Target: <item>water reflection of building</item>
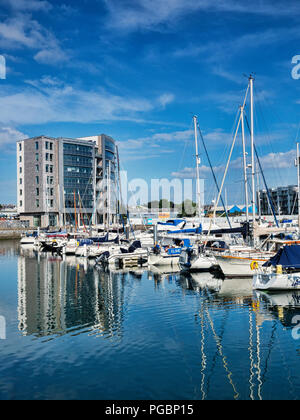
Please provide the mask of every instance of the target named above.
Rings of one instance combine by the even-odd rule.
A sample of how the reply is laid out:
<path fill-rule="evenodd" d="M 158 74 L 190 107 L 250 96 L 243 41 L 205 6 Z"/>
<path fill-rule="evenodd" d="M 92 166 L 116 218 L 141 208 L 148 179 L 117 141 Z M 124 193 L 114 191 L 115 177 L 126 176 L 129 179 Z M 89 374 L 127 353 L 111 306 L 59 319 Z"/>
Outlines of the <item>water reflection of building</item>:
<path fill-rule="evenodd" d="M 52 335 L 62 335 L 75 330 L 79 331 L 83 328 L 90 333 L 101 334 L 110 336 L 121 335 L 122 329 L 125 282 L 120 282 L 117 275 L 105 273 L 99 273 L 91 266 L 85 271 L 81 265 L 74 265 L 72 259 L 71 261 L 45 256 L 39 256 L 35 258 L 20 256 L 18 264 L 18 309 L 19 329 L 25 335 L 47 336 Z"/>

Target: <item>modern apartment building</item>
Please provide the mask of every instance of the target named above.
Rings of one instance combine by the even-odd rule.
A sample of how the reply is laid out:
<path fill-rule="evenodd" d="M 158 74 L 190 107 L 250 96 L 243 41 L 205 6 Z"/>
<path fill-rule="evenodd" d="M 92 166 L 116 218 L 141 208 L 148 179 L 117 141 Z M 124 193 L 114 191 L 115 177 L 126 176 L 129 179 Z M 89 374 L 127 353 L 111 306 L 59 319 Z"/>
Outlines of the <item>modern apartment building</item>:
<path fill-rule="evenodd" d="M 111 221 L 116 211 L 116 187 L 117 179 L 116 175 L 117 161 L 115 140 L 105 135 L 81 139 L 53 138 L 42 136 L 17 142 L 18 200 L 18 210 L 21 220 L 29 221 L 30 226 L 37 227 L 73 225 L 78 226 L 103 223 L 107 221 L 107 194 L 109 194 Z"/>
<path fill-rule="evenodd" d="M 281 187 L 270 189 L 269 190 L 270 195 L 277 215 L 298 215 L 298 186 L 288 186 L 286 187 Z M 261 215 L 272 215 L 271 207 L 270 206 L 268 196 L 266 190 L 261 190 L 257 195 L 257 202 L 260 203 Z"/>

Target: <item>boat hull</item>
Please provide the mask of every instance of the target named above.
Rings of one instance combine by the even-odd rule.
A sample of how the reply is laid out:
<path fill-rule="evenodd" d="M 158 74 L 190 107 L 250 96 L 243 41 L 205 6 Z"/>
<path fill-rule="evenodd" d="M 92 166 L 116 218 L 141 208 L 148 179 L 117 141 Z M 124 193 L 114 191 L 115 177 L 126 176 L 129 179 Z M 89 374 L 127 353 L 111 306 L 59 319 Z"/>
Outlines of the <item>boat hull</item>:
<path fill-rule="evenodd" d="M 160 255 L 150 254 L 148 259 L 148 263 L 149 265 L 158 266 L 178 266 L 180 257 L 179 255 L 173 256 L 166 255 L 166 256 L 159 254 Z"/>
<path fill-rule="evenodd" d="M 271 273 L 273 274 L 256 273 L 253 277 L 253 288 L 257 290 L 268 290 L 272 291 L 285 290 L 300 290 L 300 273 L 295 274 L 283 274 Z"/>
<path fill-rule="evenodd" d="M 258 267 L 260 267 L 267 261 L 263 260 L 259 261 L 260 260 L 249 258 L 244 258 L 225 256 L 216 256 L 216 260 L 222 271 L 225 277 L 233 278 L 234 277 L 252 277 L 254 272 L 251 268 L 251 263 L 256 262 L 258 263 Z"/>

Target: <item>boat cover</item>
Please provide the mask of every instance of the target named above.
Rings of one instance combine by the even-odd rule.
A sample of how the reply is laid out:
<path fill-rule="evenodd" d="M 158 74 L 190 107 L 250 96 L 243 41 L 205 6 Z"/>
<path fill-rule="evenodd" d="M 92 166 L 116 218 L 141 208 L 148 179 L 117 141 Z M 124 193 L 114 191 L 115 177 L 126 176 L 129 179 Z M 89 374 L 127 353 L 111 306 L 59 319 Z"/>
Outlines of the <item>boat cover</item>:
<path fill-rule="evenodd" d="M 290 246 L 286 246 L 280 249 L 278 253 L 267 262 L 264 265 L 264 267 L 276 266 L 280 265 L 284 268 L 300 268 L 300 246 L 298 245 L 292 245 Z"/>

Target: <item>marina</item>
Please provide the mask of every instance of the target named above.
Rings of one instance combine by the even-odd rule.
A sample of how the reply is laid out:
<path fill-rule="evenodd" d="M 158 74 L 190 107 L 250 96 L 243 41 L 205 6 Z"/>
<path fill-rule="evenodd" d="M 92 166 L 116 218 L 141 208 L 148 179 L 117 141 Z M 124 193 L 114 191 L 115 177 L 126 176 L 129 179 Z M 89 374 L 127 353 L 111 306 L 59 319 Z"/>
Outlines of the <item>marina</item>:
<path fill-rule="evenodd" d="M 151 415 L 202 416 L 201 402 L 207 400 L 298 400 L 300 396 L 300 135 L 299 110 L 300 78 L 299 31 L 300 3 L 294 0 L 213 1 L 199 0 L 84 0 L 0 0 L 0 333 L 0 400 L 98 400 L 101 415 L 124 415 L 135 418 Z"/>
<path fill-rule="evenodd" d="M 209 273 L 180 274 L 174 267 L 156 268 L 144 267 L 123 269 L 97 270 L 94 263 L 87 259 L 69 256 L 61 257 L 50 254 L 36 254 L 31 250 L 22 249 L 16 241 L 0 242 L 0 265 L 2 274 L 0 312 L 6 319 L 7 339 L 1 342 L 0 351 L 1 364 L 0 399 L 63 399 L 152 400 L 163 399 L 180 400 L 231 399 L 236 400 L 299 399 L 300 381 L 297 372 L 299 360 L 299 341 L 293 339 L 294 317 L 300 314 L 299 291 L 270 294 L 252 290 L 252 279 L 221 279 Z"/>

